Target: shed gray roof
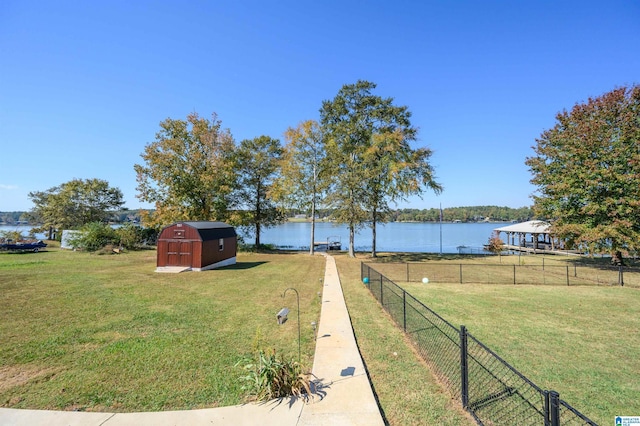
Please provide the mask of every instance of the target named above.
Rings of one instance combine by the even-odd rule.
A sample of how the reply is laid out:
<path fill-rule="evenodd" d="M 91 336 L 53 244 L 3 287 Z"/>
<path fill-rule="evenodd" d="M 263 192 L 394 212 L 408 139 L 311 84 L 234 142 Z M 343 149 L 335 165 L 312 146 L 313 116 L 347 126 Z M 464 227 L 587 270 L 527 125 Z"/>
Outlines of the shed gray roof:
<path fill-rule="evenodd" d="M 494 231 L 503 232 L 517 233 L 540 234 L 546 234 L 550 233 L 550 225 L 548 222 L 537 220 L 532 220 L 534 221 L 529 221 L 506 226 L 494 229 Z"/>
<path fill-rule="evenodd" d="M 177 224 L 182 224 L 196 229 L 200 237 L 204 241 L 222 238 L 236 237 L 237 235 L 234 227 L 223 222 L 209 221 L 180 221 L 182 222 L 177 222 L 164 228 L 161 232 L 161 235 L 164 230 Z"/>
<path fill-rule="evenodd" d="M 229 228 L 233 228 L 233 226 L 227 224 L 222 222 L 212 221 L 184 221 L 183 223 L 197 229 L 210 229 Z"/>

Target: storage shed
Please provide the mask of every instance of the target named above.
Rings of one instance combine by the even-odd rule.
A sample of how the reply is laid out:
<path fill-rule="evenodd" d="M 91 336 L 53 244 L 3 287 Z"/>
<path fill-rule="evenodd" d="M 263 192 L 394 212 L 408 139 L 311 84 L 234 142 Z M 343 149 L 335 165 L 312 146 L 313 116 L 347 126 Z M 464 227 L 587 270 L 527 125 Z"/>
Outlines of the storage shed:
<path fill-rule="evenodd" d="M 220 222 L 202 221 L 178 222 L 166 227 L 160 232 L 157 242 L 157 265 L 158 269 L 170 267 L 180 267 L 197 271 L 212 269 L 236 263 L 237 243 L 237 235 L 233 226 Z"/>

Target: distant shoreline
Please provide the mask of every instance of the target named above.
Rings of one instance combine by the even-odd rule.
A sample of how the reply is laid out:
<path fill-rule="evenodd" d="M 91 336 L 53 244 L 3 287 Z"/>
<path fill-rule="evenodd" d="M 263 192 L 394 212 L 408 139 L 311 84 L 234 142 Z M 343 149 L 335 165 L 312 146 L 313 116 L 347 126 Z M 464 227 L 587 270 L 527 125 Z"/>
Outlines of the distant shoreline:
<path fill-rule="evenodd" d="M 454 224 L 461 223 L 459 224 L 488 223 L 519 223 L 516 221 L 495 220 L 479 221 L 459 221 L 461 220 L 447 221 L 443 220 L 441 223 L 446 224 Z M 438 221 L 400 221 L 378 222 L 379 224 L 390 223 L 425 223 L 436 224 L 441 222 Z M 288 218 L 285 222 L 292 223 L 310 223 L 313 221 L 309 218 L 305 219 L 301 218 Z M 336 223 L 336 220 L 324 219 L 316 219 L 316 222 L 331 223 Z"/>

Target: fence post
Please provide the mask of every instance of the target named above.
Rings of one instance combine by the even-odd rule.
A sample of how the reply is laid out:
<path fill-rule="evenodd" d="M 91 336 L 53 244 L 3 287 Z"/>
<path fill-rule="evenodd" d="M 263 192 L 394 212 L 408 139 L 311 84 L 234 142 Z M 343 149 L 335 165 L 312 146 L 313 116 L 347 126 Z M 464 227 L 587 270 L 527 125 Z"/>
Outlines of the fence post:
<path fill-rule="evenodd" d="M 403 288 L 403 328 L 405 332 L 407 331 L 406 316 L 406 309 L 407 311 L 406 304 L 406 292 Z"/>
<path fill-rule="evenodd" d="M 619 286 L 624 286 L 623 271 L 623 266 L 621 265 L 619 265 L 619 272 L 618 283 L 621 285 Z"/>
<path fill-rule="evenodd" d="M 545 426 L 560 426 L 560 413 L 559 394 L 554 391 L 545 391 Z"/>
<path fill-rule="evenodd" d="M 513 265 L 513 284 L 516 285 L 516 265 Z"/>
<path fill-rule="evenodd" d="M 459 274 L 460 284 L 464 283 L 463 282 L 462 265 L 461 263 L 459 266 Z"/>
<path fill-rule="evenodd" d="M 382 306 L 383 307 L 384 307 L 383 292 L 383 278 L 382 274 L 378 274 L 380 275 L 380 302 Z"/>
<path fill-rule="evenodd" d="M 410 275 L 410 270 L 409 265 L 411 264 L 407 263 L 406 266 L 406 281 L 409 282 L 411 281 L 409 281 Z"/>
<path fill-rule="evenodd" d="M 461 324 L 459 335 L 460 333 L 460 356 L 461 378 L 461 400 L 463 408 L 467 409 L 469 397 L 468 392 L 468 374 L 467 351 L 467 331 L 465 326 Z"/>
<path fill-rule="evenodd" d="M 543 415 L 544 417 L 544 426 L 550 426 L 550 404 L 549 391 L 545 390 L 543 391 L 544 399 L 544 405 L 543 409 L 544 409 Z"/>
<path fill-rule="evenodd" d="M 569 271 L 569 267 L 570 266 L 566 265 L 566 278 L 567 286 L 571 285 L 570 284 Z"/>

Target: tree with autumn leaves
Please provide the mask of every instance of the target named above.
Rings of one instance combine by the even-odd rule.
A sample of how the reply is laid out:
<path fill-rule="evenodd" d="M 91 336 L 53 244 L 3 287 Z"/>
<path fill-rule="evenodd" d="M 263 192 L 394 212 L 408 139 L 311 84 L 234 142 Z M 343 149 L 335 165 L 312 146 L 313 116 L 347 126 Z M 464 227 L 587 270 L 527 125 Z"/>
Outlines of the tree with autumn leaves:
<path fill-rule="evenodd" d="M 229 129 L 223 129 L 221 122 L 214 113 L 210 120 L 193 113 L 184 120 L 169 118 L 160 123 L 160 130 L 156 135 L 155 141 L 148 144 L 141 155 L 145 163 L 134 165 L 138 183 L 136 196 L 141 200 L 155 205 L 155 212 L 142 217 L 145 225 L 152 227 L 162 227 L 176 221 L 187 220 L 228 220 L 230 216 L 231 195 L 234 189 L 236 180 L 234 165 L 235 143 Z"/>
<path fill-rule="evenodd" d="M 279 140 L 266 136 L 261 136 L 251 139 L 243 140 L 236 150 L 234 165 L 236 171 L 237 183 L 234 193 L 235 203 L 239 210 L 236 212 L 241 220 L 236 221 L 236 224 L 243 226 L 252 233 L 255 239 L 255 246 L 257 250 L 261 244 L 260 236 L 263 229 L 282 223 L 285 219 L 284 211 L 276 205 L 272 195 L 272 189 L 279 173 L 279 164 L 282 151 Z"/>
<path fill-rule="evenodd" d="M 412 195 L 420 195 L 428 188 L 439 194 L 443 187 L 435 180 L 434 170 L 429 162 L 432 151 L 426 148 L 413 149 L 409 144 L 417 139 L 417 130 L 410 122 L 411 114 L 407 107 L 395 105 L 393 98 L 384 98 L 374 94 L 375 83 L 360 80 L 354 84 L 344 85 L 333 99 L 324 101 L 320 110 L 326 150 L 327 169 L 331 171 L 327 203 L 334 211 L 335 221 L 349 225 L 349 256 L 355 256 L 354 241 L 356 230 L 365 226 L 372 226 L 372 257 L 376 257 L 376 224 L 388 222 L 391 205 Z"/>
<path fill-rule="evenodd" d="M 314 254 L 316 210 L 323 204 L 327 193 L 330 175 L 327 166 L 326 152 L 322 130 L 318 122 L 314 120 L 307 120 L 300 123 L 295 128 L 289 127 L 284 134 L 286 142 L 281 159 L 279 175 L 272 190 L 272 194 L 277 201 L 286 207 L 300 209 L 309 212 L 311 219 L 310 246 L 309 253 Z"/>
<path fill-rule="evenodd" d="M 237 147 L 229 129 L 223 129 L 221 122 L 214 113 L 210 121 L 193 112 L 186 120 L 167 119 L 160 123 L 160 130 L 156 135 L 156 140 L 146 146 L 142 155 L 145 165 L 136 164 L 138 199 L 155 204 L 155 211 L 142 217 L 146 226 L 161 227 L 176 221 L 186 220 L 227 221 L 235 225 L 250 228 L 255 231 L 256 247 L 260 244 L 260 229 L 279 223 L 283 216 L 275 207 L 268 197 L 271 181 L 275 176 L 281 149 L 277 140 L 264 136 L 244 141 Z"/>
<path fill-rule="evenodd" d="M 552 224 L 552 232 L 571 246 L 586 249 L 591 253 L 610 252 L 614 263 L 621 263 L 622 253 L 637 253 L 640 248 L 640 85 L 621 87 L 580 104 L 576 104 L 570 111 L 562 111 L 556 117 L 556 126 L 542 133 L 534 147 L 535 155 L 526 159 L 526 163 L 533 175 L 531 182 L 538 187 L 534 198 L 534 210 L 538 216 L 549 219 Z"/>
<path fill-rule="evenodd" d="M 107 181 L 100 179 L 72 179 L 72 180 L 51 188 L 45 191 L 34 191 L 29 193 L 29 197 L 35 205 L 29 213 L 29 217 L 35 222 L 40 223 L 40 226 L 33 229 L 34 232 L 48 232 L 48 238 L 52 239 L 53 235 L 65 229 L 77 229 L 91 222 L 103 222 L 107 220 L 112 212 L 116 211 L 124 204 L 122 192 L 117 188 L 111 187 Z"/>
<path fill-rule="evenodd" d="M 162 226 L 178 220 L 226 220 L 233 224 L 253 229 L 259 247 L 261 229 L 280 223 L 283 219 L 283 208 L 294 207 L 307 210 L 314 221 L 316 207 L 332 208 L 334 221 L 348 225 L 350 230 L 349 255 L 354 256 L 354 237 L 356 229 L 371 225 L 373 231 L 372 256 L 376 255 L 376 226 L 389 220 L 390 205 L 413 195 L 421 195 L 427 187 L 437 193 L 443 188 L 436 181 L 429 160 L 432 153 L 428 148 L 413 149 L 409 144 L 417 138 L 417 129 L 411 125 L 408 107 L 394 105 L 392 98 L 383 98 L 372 93 L 377 85 L 366 81 L 344 86 L 332 100 L 324 101 L 320 110 L 321 122 L 308 121 L 286 131 L 287 145 L 283 148 L 278 140 L 266 136 L 244 141 L 237 147 L 228 130 L 223 130 L 215 114 L 210 121 L 191 113 L 186 121 L 168 119 L 162 122 L 155 141 L 146 146 L 142 157 L 146 164 L 136 165 L 139 199 L 155 204 L 155 213 L 143 219 L 147 225 Z M 313 253 L 313 225 L 309 252 Z"/>

